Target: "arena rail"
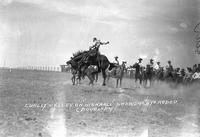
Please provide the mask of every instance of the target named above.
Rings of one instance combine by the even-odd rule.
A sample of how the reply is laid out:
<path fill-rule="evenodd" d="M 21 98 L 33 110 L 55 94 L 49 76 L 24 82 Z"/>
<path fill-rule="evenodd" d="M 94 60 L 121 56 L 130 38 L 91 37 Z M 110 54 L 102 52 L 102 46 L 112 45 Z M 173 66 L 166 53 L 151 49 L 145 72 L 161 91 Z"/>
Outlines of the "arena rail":
<path fill-rule="evenodd" d="M 7 69 L 11 71 L 14 70 L 25 70 L 40 71 L 46 71 L 61 72 L 70 72 L 70 70 L 69 66 L 65 65 L 60 65 L 59 67 L 57 66 L 28 66 L 14 67 L 0 67 L 0 69 Z"/>

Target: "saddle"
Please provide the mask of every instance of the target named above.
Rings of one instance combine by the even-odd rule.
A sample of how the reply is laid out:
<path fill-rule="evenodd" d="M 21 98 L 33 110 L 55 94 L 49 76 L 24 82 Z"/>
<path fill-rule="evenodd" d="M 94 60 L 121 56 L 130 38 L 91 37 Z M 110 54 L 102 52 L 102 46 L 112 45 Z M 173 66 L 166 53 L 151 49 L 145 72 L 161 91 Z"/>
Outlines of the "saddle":
<path fill-rule="evenodd" d="M 97 53 L 96 49 L 92 49 L 94 50 L 88 51 L 89 56 L 93 57 L 97 55 Z"/>
<path fill-rule="evenodd" d="M 82 57 L 81 61 L 87 63 L 89 62 L 89 59 L 97 57 L 98 53 L 97 49 L 94 49 L 87 51 L 87 53 Z"/>

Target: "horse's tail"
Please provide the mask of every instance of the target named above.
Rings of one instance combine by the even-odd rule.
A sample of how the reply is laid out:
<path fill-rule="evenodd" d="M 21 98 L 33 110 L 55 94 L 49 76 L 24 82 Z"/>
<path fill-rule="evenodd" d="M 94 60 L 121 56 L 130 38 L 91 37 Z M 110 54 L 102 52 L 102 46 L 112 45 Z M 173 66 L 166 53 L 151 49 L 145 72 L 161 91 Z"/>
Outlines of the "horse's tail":
<path fill-rule="evenodd" d="M 109 72 L 107 73 L 111 72 L 111 71 L 114 67 L 118 67 L 114 64 L 116 63 L 110 63 L 110 61 L 106 70 L 106 72 Z"/>

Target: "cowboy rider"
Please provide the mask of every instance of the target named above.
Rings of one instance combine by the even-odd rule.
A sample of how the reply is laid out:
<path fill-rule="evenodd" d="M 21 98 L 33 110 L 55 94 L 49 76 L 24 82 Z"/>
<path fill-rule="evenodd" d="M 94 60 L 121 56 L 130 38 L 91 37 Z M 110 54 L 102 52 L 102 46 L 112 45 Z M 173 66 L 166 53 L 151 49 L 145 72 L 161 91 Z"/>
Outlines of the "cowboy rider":
<path fill-rule="evenodd" d="M 120 66 L 118 59 L 118 56 L 115 56 L 114 59 L 116 59 L 112 62 L 117 66 L 113 68 L 111 72 L 111 74 L 116 75 L 118 67 Z"/>
<path fill-rule="evenodd" d="M 174 71 L 173 70 L 173 67 L 170 60 L 168 62 L 168 66 L 167 64 L 166 69 L 170 72 Z"/>
<path fill-rule="evenodd" d="M 153 61 L 155 60 L 151 59 L 150 58 L 150 62 L 146 65 L 146 71 L 145 69 L 146 73 L 151 74 L 154 70 L 154 62 Z"/>
<path fill-rule="evenodd" d="M 154 64 L 155 75 L 158 76 L 158 73 L 162 71 L 162 69 L 159 61 L 157 62 L 156 62 L 155 66 Z"/>
<path fill-rule="evenodd" d="M 174 77 L 173 74 L 173 67 L 170 60 L 169 59 L 168 64 L 166 67 L 166 70 L 168 74 L 167 73 L 167 77 L 169 77 L 173 78 Z"/>
<path fill-rule="evenodd" d="M 154 67 L 155 70 L 159 70 L 161 68 L 160 63 L 161 62 L 157 62 Z"/>
<path fill-rule="evenodd" d="M 142 60 L 144 59 L 140 58 L 137 60 L 139 61 L 134 64 L 138 64 L 139 67 L 136 68 L 136 72 L 140 72 L 140 70 L 143 66 L 142 65 Z"/>
<path fill-rule="evenodd" d="M 100 45 L 105 45 L 109 44 L 109 41 L 105 42 L 102 42 L 95 37 L 93 39 L 94 45 L 89 48 L 89 52 L 90 51 L 94 49 L 97 49 L 97 52 L 99 52 L 99 49 Z"/>
<path fill-rule="evenodd" d="M 155 60 L 151 59 L 150 60 L 150 65 L 149 63 L 150 67 L 150 68 L 154 68 L 154 62 L 153 61 Z"/>
<path fill-rule="evenodd" d="M 154 62 L 153 61 L 155 60 L 151 59 L 150 58 L 150 62 L 146 65 L 146 70 L 150 71 L 153 70 L 154 70 Z"/>
<path fill-rule="evenodd" d="M 141 67 L 142 64 L 142 60 L 144 59 L 140 58 L 138 59 L 138 63 Z"/>
<path fill-rule="evenodd" d="M 138 62 L 137 62 L 131 67 L 135 68 L 135 81 L 137 85 L 137 83 L 138 78 L 141 85 L 142 83 L 142 78 L 141 80 L 142 76 L 141 78 L 142 74 L 141 70 L 143 66 L 142 65 L 142 60 L 144 59 L 140 58 L 139 57 Z"/>
<path fill-rule="evenodd" d="M 114 64 L 119 65 L 118 56 L 115 56 L 114 58 L 115 60 L 113 62 Z"/>
<path fill-rule="evenodd" d="M 93 39 L 94 45 L 89 47 L 89 50 L 85 57 L 83 58 L 81 62 L 83 61 L 87 63 L 88 58 L 89 58 L 91 53 L 98 54 L 99 55 L 100 54 L 99 49 L 99 48 L 101 45 L 105 45 L 109 44 L 109 40 L 108 42 L 102 42 L 95 37 Z"/>

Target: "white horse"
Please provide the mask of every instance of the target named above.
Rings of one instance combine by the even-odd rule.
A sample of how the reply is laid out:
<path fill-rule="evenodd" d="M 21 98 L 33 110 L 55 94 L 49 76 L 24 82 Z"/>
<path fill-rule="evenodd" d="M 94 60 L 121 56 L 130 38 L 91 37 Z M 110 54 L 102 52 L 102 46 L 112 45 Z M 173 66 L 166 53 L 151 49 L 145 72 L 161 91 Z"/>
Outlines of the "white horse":
<path fill-rule="evenodd" d="M 120 88 L 122 84 L 122 80 L 124 75 L 124 71 L 126 67 L 126 62 L 124 61 L 123 60 L 122 65 L 118 65 L 120 66 L 113 68 L 110 72 L 109 70 L 105 71 L 107 72 L 107 80 L 111 79 L 109 78 L 111 77 L 116 79 L 116 86 L 117 88 L 120 81 Z"/>
<path fill-rule="evenodd" d="M 200 72 L 195 72 L 192 76 L 193 79 L 200 79 Z"/>

